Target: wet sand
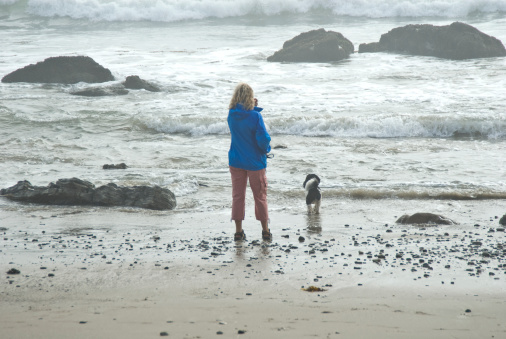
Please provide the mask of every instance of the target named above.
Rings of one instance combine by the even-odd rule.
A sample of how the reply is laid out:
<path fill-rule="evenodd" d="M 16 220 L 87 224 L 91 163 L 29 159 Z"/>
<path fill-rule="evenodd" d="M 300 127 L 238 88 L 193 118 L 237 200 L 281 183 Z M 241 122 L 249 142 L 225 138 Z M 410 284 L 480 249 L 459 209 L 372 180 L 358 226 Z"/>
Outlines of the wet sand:
<path fill-rule="evenodd" d="M 25 206 L 20 209 L 14 205 L 2 209 L 0 239 L 0 326 L 3 338 L 152 338 L 166 335 L 177 338 L 242 337 L 323 338 L 506 338 L 506 326 L 502 321 L 506 308 L 506 235 L 498 220 L 506 210 L 504 201 L 437 201 L 355 200 L 351 201 L 327 201 L 320 216 L 306 216 L 304 209 L 271 211 L 271 228 L 275 239 L 270 243 L 262 242 L 258 223 L 247 216 L 245 223 L 247 242 L 233 243 L 233 228 L 226 210 L 192 213 L 182 211 L 158 212 L 130 209 Z M 422 227 L 394 224 L 398 215 L 423 211 L 439 213 L 459 222 L 459 225 Z M 311 286 L 322 288 L 322 292 L 307 292 L 302 289 Z M 6 273 L 12 269 L 20 270 L 19 274 Z"/>

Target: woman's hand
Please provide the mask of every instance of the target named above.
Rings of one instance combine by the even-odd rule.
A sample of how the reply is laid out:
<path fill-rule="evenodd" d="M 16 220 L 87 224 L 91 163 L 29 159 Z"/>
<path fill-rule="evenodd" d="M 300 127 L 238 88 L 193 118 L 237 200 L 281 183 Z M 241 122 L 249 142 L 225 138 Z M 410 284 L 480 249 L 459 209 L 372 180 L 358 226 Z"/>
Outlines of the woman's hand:
<path fill-rule="evenodd" d="M 254 98 L 254 105 L 257 106 L 258 106 L 258 99 L 256 98 Z"/>

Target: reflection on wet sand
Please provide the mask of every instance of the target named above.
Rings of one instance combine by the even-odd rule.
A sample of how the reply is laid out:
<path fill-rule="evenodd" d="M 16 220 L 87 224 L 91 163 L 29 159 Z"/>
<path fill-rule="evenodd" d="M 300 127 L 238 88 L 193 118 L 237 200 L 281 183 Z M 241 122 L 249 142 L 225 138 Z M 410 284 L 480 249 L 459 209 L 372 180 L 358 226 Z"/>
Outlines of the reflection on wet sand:
<path fill-rule="evenodd" d="M 318 233 L 318 234 L 322 232 L 321 219 L 321 218 L 320 214 L 309 214 L 307 215 L 306 216 L 306 221 L 307 229 L 308 233 Z"/>

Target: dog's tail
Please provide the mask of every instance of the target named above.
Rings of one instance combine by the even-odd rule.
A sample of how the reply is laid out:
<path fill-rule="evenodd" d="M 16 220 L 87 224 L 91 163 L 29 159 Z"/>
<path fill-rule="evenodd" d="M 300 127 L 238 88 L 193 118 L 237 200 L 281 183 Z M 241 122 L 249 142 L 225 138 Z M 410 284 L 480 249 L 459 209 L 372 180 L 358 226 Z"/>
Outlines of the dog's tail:
<path fill-rule="evenodd" d="M 308 191 L 314 188 L 317 188 L 319 184 L 318 180 L 315 178 L 313 178 L 309 180 L 305 183 L 305 190 Z"/>

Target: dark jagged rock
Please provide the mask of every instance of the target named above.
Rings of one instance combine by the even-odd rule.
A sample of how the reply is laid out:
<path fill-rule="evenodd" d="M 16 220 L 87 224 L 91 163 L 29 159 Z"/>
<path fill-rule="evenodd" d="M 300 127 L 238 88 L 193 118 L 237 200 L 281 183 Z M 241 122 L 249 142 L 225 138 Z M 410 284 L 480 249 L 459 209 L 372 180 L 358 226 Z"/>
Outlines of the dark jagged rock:
<path fill-rule="evenodd" d="M 271 56 L 266 59 L 270 62 L 333 62 L 342 60 L 349 57 L 354 51 L 354 47 L 353 43 L 344 37 L 341 33 L 330 31 L 326 31 L 323 29 L 314 30 L 300 34 L 292 39 L 285 42 L 282 49 L 276 52 Z"/>
<path fill-rule="evenodd" d="M 80 96 L 94 97 L 109 96 L 127 95 L 130 92 L 122 87 L 115 86 L 111 86 L 113 87 L 109 87 L 101 88 L 99 87 L 89 88 L 79 91 L 72 92 L 69 94 Z"/>
<path fill-rule="evenodd" d="M 395 223 L 408 224 L 439 224 L 448 225 L 457 224 L 457 223 L 448 218 L 440 215 L 429 213 L 416 213 L 410 216 L 406 215 L 401 216 Z"/>
<path fill-rule="evenodd" d="M 50 205 L 83 205 L 106 206 L 124 206 L 137 207 L 156 210 L 170 210 L 176 208 L 176 199 L 174 195 L 170 190 L 156 186 L 144 186 L 122 187 L 112 183 L 96 188 L 92 183 L 76 178 L 69 179 L 61 179 L 54 183 L 50 183 L 47 187 L 37 186 L 32 186 L 30 182 L 26 181 L 20 181 L 15 185 L 9 188 L 0 190 L 0 195 L 4 196 L 11 200 Z"/>
<path fill-rule="evenodd" d="M 124 163 L 119 163 L 121 164 L 105 164 L 103 165 L 103 169 L 125 169 L 129 167 Z"/>
<path fill-rule="evenodd" d="M 97 63 L 92 58 L 85 56 L 60 56 L 58 57 L 50 57 L 41 62 L 29 65 L 15 71 L 3 77 L 1 82 L 8 83 L 20 82 L 37 83 L 51 83 L 72 84 L 80 82 L 93 83 L 100 83 L 115 80 L 110 71 Z"/>
<path fill-rule="evenodd" d="M 500 220 L 499 219 L 499 224 L 504 225 L 506 226 L 506 213 L 505 216 L 504 214 Z"/>
<path fill-rule="evenodd" d="M 464 23 L 459 22 L 455 22 L 445 26 L 436 26 L 427 24 L 411 25 L 396 28 L 381 36 L 380 41 L 376 43 L 362 44 L 359 47 L 359 53 L 387 52 L 402 53 L 413 55 L 430 56 L 456 60 L 493 57 L 501 57 L 506 56 L 506 50 L 501 41 L 480 31 L 474 27 Z"/>
<path fill-rule="evenodd" d="M 142 79 L 138 76 L 136 75 L 132 75 L 134 76 L 128 76 L 123 84 L 124 87 L 130 89 L 144 89 L 148 91 L 155 92 L 160 92 L 160 89 L 156 86 Z"/>
<path fill-rule="evenodd" d="M 16 275 L 14 274 L 18 274 L 22 273 L 18 270 L 14 268 L 10 269 L 8 272 L 7 270 L 7 274 Z"/>

